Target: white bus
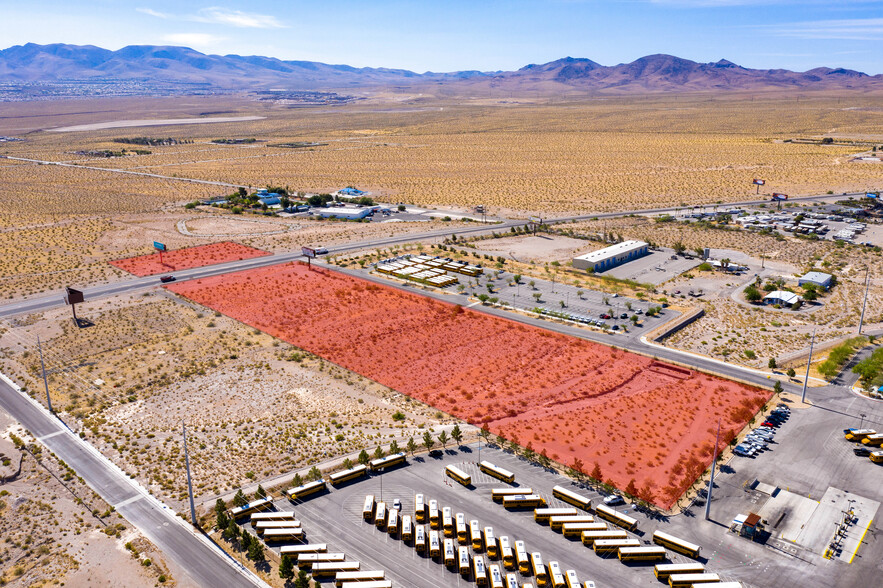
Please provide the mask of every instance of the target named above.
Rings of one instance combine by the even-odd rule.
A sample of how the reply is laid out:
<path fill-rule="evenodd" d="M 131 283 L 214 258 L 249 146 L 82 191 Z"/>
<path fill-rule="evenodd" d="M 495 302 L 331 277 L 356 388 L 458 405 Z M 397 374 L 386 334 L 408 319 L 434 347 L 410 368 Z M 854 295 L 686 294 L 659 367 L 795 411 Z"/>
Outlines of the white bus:
<path fill-rule="evenodd" d="M 515 508 L 532 508 L 545 507 L 546 503 L 545 499 L 540 496 L 535 494 L 529 495 L 508 495 L 503 497 L 502 501 L 504 507 L 508 509 Z"/>
<path fill-rule="evenodd" d="M 506 585 L 505 583 L 506 588 L 520 588 L 517 575 L 513 573 L 510 573 L 506 575 L 505 581 L 506 579 Z"/>
<path fill-rule="evenodd" d="M 555 531 L 561 531 L 564 524 L 569 523 L 590 523 L 595 522 L 595 518 L 590 515 L 569 515 L 567 516 L 554 516 L 550 517 L 549 522 L 550 528 Z"/>
<path fill-rule="evenodd" d="M 530 573 L 530 559 L 524 541 L 515 541 L 515 554 L 519 572 L 523 575 Z"/>
<path fill-rule="evenodd" d="M 668 581 L 671 588 L 689 588 L 696 584 L 720 583 L 721 581 L 718 575 L 713 573 L 695 573 L 691 574 L 671 574 Z"/>
<path fill-rule="evenodd" d="M 553 489 L 553 496 L 572 505 L 587 511 L 591 510 L 591 499 L 583 496 L 561 486 L 555 486 Z"/>
<path fill-rule="evenodd" d="M 264 541 L 268 543 L 279 541 L 302 540 L 304 536 L 304 530 L 300 527 L 289 527 L 287 528 L 274 528 L 265 530 L 262 536 Z"/>
<path fill-rule="evenodd" d="M 410 515 L 402 515 L 401 534 L 401 539 L 406 542 L 413 540 L 413 529 L 411 517 Z"/>
<path fill-rule="evenodd" d="M 565 577 L 560 567 L 560 564 L 556 561 L 549 561 L 549 574 L 551 582 L 553 588 L 566 588 L 565 581 Z"/>
<path fill-rule="evenodd" d="M 533 552 L 530 554 L 531 566 L 531 570 L 539 586 L 546 586 L 549 582 L 549 576 L 543 563 L 540 552 Z"/>
<path fill-rule="evenodd" d="M 438 529 L 440 522 L 439 515 L 438 504 L 437 500 L 429 500 L 429 521 L 431 529 Z"/>
<path fill-rule="evenodd" d="M 462 485 L 467 487 L 472 484 L 471 477 L 467 473 L 453 465 L 449 465 L 445 467 L 445 472 L 447 476 L 453 479 Z"/>
<path fill-rule="evenodd" d="M 442 510 L 442 527 L 445 537 L 452 537 L 454 534 L 454 530 L 453 515 L 451 507 L 444 507 Z"/>
<path fill-rule="evenodd" d="M 468 548 L 464 546 L 460 546 L 462 547 L 458 547 L 458 553 L 459 571 L 462 576 L 468 577 L 471 569 Z"/>
<path fill-rule="evenodd" d="M 335 577 L 335 586 L 340 587 L 346 582 L 358 582 L 360 587 L 362 582 L 381 580 L 385 579 L 385 570 L 371 570 L 369 571 L 343 572 L 337 573 Z"/>
<path fill-rule="evenodd" d="M 345 554 L 340 552 L 339 553 L 328 552 L 324 553 L 305 553 L 299 554 L 297 561 L 297 565 L 302 568 L 310 568 L 313 564 L 320 563 L 337 563 L 346 561 Z"/>
<path fill-rule="evenodd" d="M 392 582 L 389 580 L 375 580 L 377 581 L 359 582 L 344 582 L 341 586 L 341 588 L 392 588 Z"/>
<path fill-rule="evenodd" d="M 504 588 L 503 577 L 501 572 L 499 566 L 495 565 L 490 565 L 488 568 L 490 578 L 490 582 L 491 588 Z"/>
<path fill-rule="evenodd" d="M 427 547 L 426 542 L 426 537 L 425 526 L 419 524 L 415 526 L 415 548 L 417 552 L 425 552 Z"/>
<path fill-rule="evenodd" d="M 466 524 L 465 517 L 464 513 L 456 513 L 456 534 L 459 544 L 465 544 L 468 540 L 468 528 Z"/>
<path fill-rule="evenodd" d="M 517 565 L 515 558 L 514 552 L 510 544 L 508 536 L 502 536 L 498 538 L 499 550 L 499 556 L 503 563 L 503 566 L 508 570 L 516 569 Z"/>
<path fill-rule="evenodd" d="M 329 480 L 332 485 L 338 485 L 366 475 L 368 470 L 367 466 L 361 464 L 349 469 L 334 473 L 329 475 Z"/>
<path fill-rule="evenodd" d="M 629 531 L 634 532 L 637 528 L 637 520 L 624 514 L 618 512 L 602 503 L 597 505 L 596 510 L 596 514 L 600 517 L 619 526 L 624 528 Z"/>
<path fill-rule="evenodd" d="M 397 534 L 398 530 L 398 522 L 399 520 L 398 515 L 399 511 L 394 508 L 389 508 L 388 513 L 386 527 L 387 534 L 393 535 Z"/>
<path fill-rule="evenodd" d="M 374 495 L 367 495 L 364 502 L 363 511 L 363 519 L 367 522 L 373 522 L 376 505 L 375 499 Z"/>
<path fill-rule="evenodd" d="M 233 508 L 230 512 L 233 519 L 237 521 L 253 513 L 266 510 L 273 509 L 272 497 L 268 497 L 256 500 L 248 503 L 240 507 Z"/>
<path fill-rule="evenodd" d="M 562 534 L 566 537 L 581 537 L 583 532 L 588 531 L 602 531 L 607 530 L 607 524 L 600 522 L 592 522 L 588 523 L 565 523 L 562 527 Z"/>
<path fill-rule="evenodd" d="M 342 562 L 318 562 L 313 564 L 311 568 L 311 575 L 315 577 L 336 576 L 336 573 L 350 571 L 359 571 L 360 567 L 360 562 L 352 562 L 344 561 Z"/>
<path fill-rule="evenodd" d="M 376 507 L 375 516 L 375 524 L 378 528 L 382 527 L 386 525 L 387 513 L 387 508 L 385 502 L 382 501 L 377 503 Z"/>
<path fill-rule="evenodd" d="M 368 464 L 371 471 L 378 471 L 387 468 L 406 463 L 404 451 L 381 458 L 372 460 Z"/>
<path fill-rule="evenodd" d="M 504 496 L 523 495 L 528 495 L 532 494 L 532 489 L 527 487 L 521 488 L 497 488 L 491 490 L 491 497 L 494 502 L 502 502 Z"/>
<path fill-rule="evenodd" d="M 666 552 L 664 547 L 658 546 L 642 546 L 640 547 L 624 547 L 619 549 L 618 556 L 621 562 L 644 561 L 661 561 L 666 559 Z"/>
<path fill-rule="evenodd" d="M 487 570 L 486 569 L 483 557 L 479 555 L 475 555 L 473 559 L 473 572 L 475 581 L 477 586 L 487 586 L 488 582 Z"/>
<path fill-rule="evenodd" d="M 657 579 L 667 582 L 670 575 L 675 574 L 703 573 L 705 570 L 703 564 L 694 562 L 695 563 L 683 563 L 659 564 L 654 567 L 654 572 Z"/>
<path fill-rule="evenodd" d="M 509 471 L 499 467 L 488 461 L 482 461 L 479 465 L 479 469 L 486 474 L 511 484 L 515 482 L 515 474 Z"/>
<path fill-rule="evenodd" d="M 272 521 L 281 521 L 294 520 L 295 516 L 293 511 L 272 511 L 268 512 L 258 512 L 251 514 L 250 521 L 252 527 L 256 527 L 257 522 Z"/>
<path fill-rule="evenodd" d="M 444 561 L 446 566 L 451 567 L 455 566 L 457 563 L 453 540 L 453 539 L 446 538 L 444 541 Z"/>
<path fill-rule="evenodd" d="M 548 524 L 552 516 L 577 516 L 577 511 L 575 508 L 569 507 L 567 508 L 539 508 L 534 510 L 534 521 L 541 524 Z"/>
<path fill-rule="evenodd" d="M 317 480 L 288 490 L 287 493 L 289 500 L 294 501 L 303 499 L 308 496 L 321 492 L 327 488 L 326 484 L 324 480 Z"/>
<path fill-rule="evenodd" d="M 441 545 L 439 535 L 437 530 L 429 530 L 429 553 L 431 558 L 437 558 L 441 556 Z"/>
<path fill-rule="evenodd" d="M 566 570 L 565 575 L 566 580 L 567 584 L 567 588 L 582 588 L 579 581 L 575 570 Z"/>
<path fill-rule="evenodd" d="M 270 529 L 298 528 L 302 528 L 301 522 L 296 520 L 289 520 L 287 521 L 262 521 L 257 523 L 255 527 L 256 534 L 260 536 L 264 534 L 264 532 Z"/>
<path fill-rule="evenodd" d="M 593 544 L 592 547 L 595 553 L 600 555 L 603 554 L 614 553 L 618 554 L 619 548 L 630 547 L 641 547 L 641 542 L 636 539 L 596 539 Z"/>
<path fill-rule="evenodd" d="M 285 554 L 290 555 L 298 556 L 301 554 L 325 552 L 327 549 L 327 544 L 323 543 L 318 543 L 316 544 L 290 545 L 282 546 L 280 549 L 280 556 Z"/>
<path fill-rule="evenodd" d="M 417 523 L 425 523 L 426 514 L 424 498 L 424 494 L 415 494 L 415 515 Z"/>
<path fill-rule="evenodd" d="M 473 549 L 477 552 L 482 551 L 483 547 L 482 540 L 481 531 L 478 520 L 471 520 L 469 524 L 470 528 L 470 541 Z"/>
<path fill-rule="evenodd" d="M 485 527 L 483 530 L 483 542 L 485 550 L 489 559 L 497 559 L 498 553 L 497 543 L 493 533 L 492 527 Z"/>
<path fill-rule="evenodd" d="M 701 549 L 700 546 L 693 544 L 661 531 L 656 530 L 653 535 L 653 541 L 657 544 L 687 556 L 695 559 L 699 557 Z"/>

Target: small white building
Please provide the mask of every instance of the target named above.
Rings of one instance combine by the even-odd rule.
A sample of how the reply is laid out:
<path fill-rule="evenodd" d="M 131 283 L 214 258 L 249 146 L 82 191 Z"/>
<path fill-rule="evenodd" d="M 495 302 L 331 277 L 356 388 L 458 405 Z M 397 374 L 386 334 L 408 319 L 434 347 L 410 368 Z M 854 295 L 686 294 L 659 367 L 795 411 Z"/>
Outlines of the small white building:
<path fill-rule="evenodd" d="M 768 293 L 763 299 L 763 304 L 768 305 L 793 306 L 793 304 L 803 301 L 796 293 L 778 290 Z"/>
<path fill-rule="evenodd" d="M 799 278 L 798 284 L 802 286 L 805 284 L 812 284 L 823 289 L 828 290 L 831 286 L 833 282 L 833 276 L 827 273 L 815 271 L 811 271 Z"/>
<path fill-rule="evenodd" d="M 649 245 L 645 241 L 629 240 L 573 258 L 573 267 L 577 269 L 591 270 L 596 272 L 600 272 L 638 258 L 648 254 Z"/>

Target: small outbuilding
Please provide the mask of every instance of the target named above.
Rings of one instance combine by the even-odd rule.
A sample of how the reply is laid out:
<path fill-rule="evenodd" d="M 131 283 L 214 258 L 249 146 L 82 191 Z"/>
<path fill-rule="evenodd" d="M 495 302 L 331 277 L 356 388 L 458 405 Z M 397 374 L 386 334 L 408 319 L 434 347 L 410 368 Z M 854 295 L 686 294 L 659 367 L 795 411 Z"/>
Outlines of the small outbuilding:
<path fill-rule="evenodd" d="M 816 271 L 812 271 L 799 278 L 798 284 L 802 286 L 805 284 L 812 284 L 825 290 L 827 290 L 833 285 L 833 275 Z"/>
<path fill-rule="evenodd" d="M 351 220 L 357 220 L 365 218 L 371 215 L 376 210 L 380 208 L 378 205 L 371 207 L 344 207 L 324 208 L 316 209 L 317 214 L 325 218 L 335 218 Z"/>
<path fill-rule="evenodd" d="M 768 293 L 763 299 L 763 304 L 768 305 L 793 306 L 794 304 L 802 301 L 802 299 L 796 294 L 792 292 L 779 290 Z"/>

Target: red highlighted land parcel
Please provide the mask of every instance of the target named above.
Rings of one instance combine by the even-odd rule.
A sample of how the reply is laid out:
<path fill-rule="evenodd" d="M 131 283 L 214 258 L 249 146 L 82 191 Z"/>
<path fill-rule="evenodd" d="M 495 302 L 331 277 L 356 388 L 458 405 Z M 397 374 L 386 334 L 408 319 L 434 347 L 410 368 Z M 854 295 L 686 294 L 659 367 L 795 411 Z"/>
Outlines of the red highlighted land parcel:
<path fill-rule="evenodd" d="M 162 263 L 158 253 L 116 260 L 109 262 L 118 268 L 140 277 L 152 275 L 179 270 L 183 270 L 269 255 L 270 253 L 233 242 L 221 242 L 211 244 L 162 252 Z"/>

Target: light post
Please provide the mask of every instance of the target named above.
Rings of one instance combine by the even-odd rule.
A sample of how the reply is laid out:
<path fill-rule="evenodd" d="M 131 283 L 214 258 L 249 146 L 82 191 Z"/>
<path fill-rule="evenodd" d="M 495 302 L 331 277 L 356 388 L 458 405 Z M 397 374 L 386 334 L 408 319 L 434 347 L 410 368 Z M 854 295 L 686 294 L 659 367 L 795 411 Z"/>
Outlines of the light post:
<path fill-rule="evenodd" d="M 192 485 L 189 461 L 189 456 L 187 447 L 186 426 L 182 418 L 182 430 L 185 458 L 185 465 L 187 477 L 187 481 L 191 516 L 191 521 L 194 526 L 199 526 L 196 517 L 195 507 L 192 489 Z"/>
<path fill-rule="evenodd" d="M 714 483 L 714 478 L 717 455 L 717 450 L 719 442 L 720 424 L 720 420 L 719 418 L 716 440 L 713 459 L 711 467 L 711 473 L 706 500 L 705 520 L 710 520 L 710 508 L 712 497 L 712 491 Z"/>
<path fill-rule="evenodd" d="M 814 329 L 811 340 L 811 342 L 805 377 L 802 394 L 801 402 L 805 404 L 805 400 L 808 382 L 812 357 L 813 347 L 814 343 L 815 329 Z"/>
<path fill-rule="evenodd" d="M 51 404 L 51 400 L 49 392 L 48 383 L 45 367 L 42 351 L 39 335 L 37 337 L 38 348 L 39 352 L 41 365 L 42 377 L 44 382 L 44 386 L 47 400 L 47 404 L 49 412 L 54 412 Z"/>
<path fill-rule="evenodd" d="M 869 267 L 866 267 L 866 285 L 865 291 L 859 325 L 858 330 L 858 335 L 860 335 L 862 330 L 865 313 L 867 299 L 868 295 L 869 283 Z"/>
<path fill-rule="evenodd" d="M 860 413 L 861 420 L 860 427 L 859 426 L 860 430 L 863 426 L 863 419 L 867 417 L 866 413 Z"/>

